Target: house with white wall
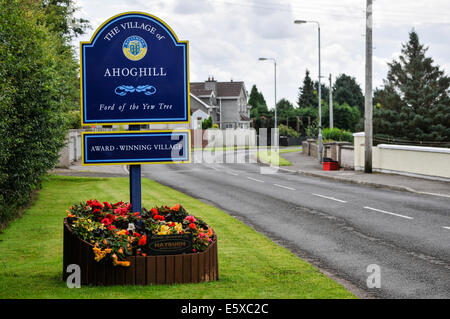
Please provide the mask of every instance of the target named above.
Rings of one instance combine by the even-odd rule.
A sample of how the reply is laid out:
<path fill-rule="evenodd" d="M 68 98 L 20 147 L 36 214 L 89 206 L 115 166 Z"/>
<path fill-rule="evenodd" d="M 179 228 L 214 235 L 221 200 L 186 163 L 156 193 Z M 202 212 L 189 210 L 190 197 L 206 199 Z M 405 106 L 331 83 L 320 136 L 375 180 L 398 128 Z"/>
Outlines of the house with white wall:
<path fill-rule="evenodd" d="M 197 104 L 199 100 L 209 106 L 209 115 L 212 117 L 213 123 L 218 124 L 221 129 L 234 128 L 241 128 L 245 129 L 250 128 L 250 107 L 247 102 L 248 100 L 248 93 L 246 90 L 244 82 L 240 81 L 220 82 L 216 81 L 213 77 L 209 77 L 207 81 L 203 82 L 190 82 L 191 98 L 191 110 L 194 103 Z"/>

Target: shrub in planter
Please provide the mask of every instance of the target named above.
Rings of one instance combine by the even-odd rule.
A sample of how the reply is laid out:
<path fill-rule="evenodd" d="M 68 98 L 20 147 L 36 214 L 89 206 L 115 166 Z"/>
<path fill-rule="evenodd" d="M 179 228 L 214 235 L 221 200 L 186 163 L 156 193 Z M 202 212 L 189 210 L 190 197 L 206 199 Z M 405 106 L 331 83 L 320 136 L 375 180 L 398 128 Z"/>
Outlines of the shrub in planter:
<path fill-rule="evenodd" d="M 114 266 L 122 266 L 127 267 L 131 264 L 125 260 L 127 256 L 146 256 L 148 252 L 147 248 L 148 240 L 153 236 L 188 234 L 192 235 L 192 253 L 201 252 L 207 249 L 213 241 L 215 235 L 213 231 L 206 223 L 190 214 L 178 203 L 172 207 L 165 206 L 155 207 L 150 210 L 143 208 L 141 213 L 131 211 L 131 204 L 122 202 L 113 203 L 105 202 L 101 203 L 97 200 L 88 200 L 87 202 L 74 205 L 67 211 L 70 225 L 74 233 L 80 238 L 93 245 L 93 251 L 97 262 L 106 259 L 111 261 Z"/>

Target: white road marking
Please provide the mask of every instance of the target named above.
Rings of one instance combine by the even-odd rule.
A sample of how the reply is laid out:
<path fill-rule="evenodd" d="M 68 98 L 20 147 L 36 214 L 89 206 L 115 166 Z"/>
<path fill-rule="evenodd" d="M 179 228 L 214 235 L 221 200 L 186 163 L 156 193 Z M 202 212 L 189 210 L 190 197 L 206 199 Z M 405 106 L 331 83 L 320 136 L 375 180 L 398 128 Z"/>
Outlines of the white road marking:
<path fill-rule="evenodd" d="M 415 218 L 411 217 L 390 212 L 382 210 L 369 207 L 365 206 L 367 207 L 363 207 L 366 209 L 376 211 L 382 213 L 391 215 L 403 218 L 410 219 L 410 220 Z"/>
<path fill-rule="evenodd" d="M 286 189 L 290 190 L 295 191 L 296 189 L 289 187 L 277 184 L 274 184 L 274 186 L 275 186 Z"/>
<path fill-rule="evenodd" d="M 315 194 L 313 193 L 314 196 L 316 196 L 332 200 L 337 201 L 343 203 L 347 203 L 347 201 L 342 200 L 334 198 L 335 197 L 330 197 L 318 194 Z"/>
<path fill-rule="evenodd" d="M 250 177 L 246 177 L 249 179 L 253 181 L 260 182 L 260 183 L 264 183 L 264 181 L 262 180 L 255 179 Z"/>
<path fill-rule="evenodd" d="M 233 173 L 229 171 L 226 171 L 226 173 L 234 176 L 239 176 L 239 174 Z"/>
<path fill-rule="evenodd" d="M 443 226 L 443 228 L 450 230 L 450 227 Z"/>
<path fill-rule="evenodd" d="M 294 173 L 296 173 L 296 171 L 284 168 L 279 167 L 280 170 L 289 172 Z"/>

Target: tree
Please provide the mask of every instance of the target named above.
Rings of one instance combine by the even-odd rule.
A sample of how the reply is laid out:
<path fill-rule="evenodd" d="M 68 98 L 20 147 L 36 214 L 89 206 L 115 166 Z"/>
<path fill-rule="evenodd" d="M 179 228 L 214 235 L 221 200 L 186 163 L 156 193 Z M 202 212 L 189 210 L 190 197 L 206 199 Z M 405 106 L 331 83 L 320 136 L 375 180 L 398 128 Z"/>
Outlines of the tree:
<path fill-rule="evenodd" d="M 250 112 L 251 119 L 252 118 L 258 118 L 261 116 L 267 115 L 268 111 L 268 108 L 265 100 L 262 93 L 258 91 L 256 85 L 253 85 L 251 91 L 248 102 L 248 104 L 252 106 Z"/>
<path fill-rule="evenodd" d="M 294 115 L 293 112 L 295 109 L 292 103 L 286 99 L 284 98 L 280 100 L 279 100 L 277 104 L 277 115 L 280 117 L 292 116 Z"/>
<path fill-rule="evenodd" d="M 74 5 L 72 0 L 41 0 L 37 3 L 42 7 L 45 26 L 52 32 L 56 33 L 61 39 L 66 39 L 66 44 L 70 45 L 70 41 L 75 37 L 84 34 L 87 29 L 90 28 L 89 21 L 82 18 L 77 18 L 74 16 L 77 9 Z"/>
<path fill-rule="evenodd" d="M 426 56 L 427 49 L 421 44 L 417 33 L 413 30 L 409 35 L 409 42 L 402 45 L 401 55 L 398 60 L 394 60 L 388 64 L 389 68 L 388 74 L 382 89 L 376 93 L 376 102 L 379 107 L 374 110 L 374 134 L 388 136 L 413 142 L 427 141 L 434 142 L 450 142 L 450 99 L 449 95 L 450 77 L 446 76 L 439 66 L 435 65 L 432 58 Z"/>
<path fill-rule="evenodd" d="M 321 94 L 322 106 L 324 102 L 329 100 L 329 88 L 323 83 L 321 83 Z M 315 81 L 314 84 L 315 103 L 314 105 L 317 107 L 318 101 L 318 81 Z"/>
<path fill-rule="evenodd" d="M 314 92 L 315 92 L 314 84 L 309 75 L 310 74 L 308 70 L 306 70 L 305 78 L 304 79 L 303 84 L 299 89 L 298 99 L 297 104 L 299 108 L 312 107 L 317 104 L 317 98 Z"/>
<path fill-rule="evenodd" d="M 342 74 L 337 77 L 335 82 L 333 86 L 333 99 L 340 105 L 345 103 L 349 105 L 358 107 L 361 114 L 364 114 L 365 100 L 364 96 L 362 92 L 361 88 L 354 77 L 349 76 L 345 74 Z"/>

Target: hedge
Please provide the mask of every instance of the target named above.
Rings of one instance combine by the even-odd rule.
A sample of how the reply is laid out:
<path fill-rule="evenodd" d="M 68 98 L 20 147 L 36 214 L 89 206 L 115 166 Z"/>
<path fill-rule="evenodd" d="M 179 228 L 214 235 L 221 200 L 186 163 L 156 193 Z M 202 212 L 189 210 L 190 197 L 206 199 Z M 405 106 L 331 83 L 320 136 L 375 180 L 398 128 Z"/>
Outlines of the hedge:
<path fill-rule="evenodd" d="M 72 82 L 74 60 L 71 51 L 67 51 L 63 39 L 56 34 L 51 32 L 40 22 L 42 17 L 23 2 L 15 0 L 0 0 L 0 168 L 0 230 L 7 222 L 15 217 L 19 208 L 28 202 L 33 191 L 39 187 L 42 177 L 49 169 L 53 168 L 58 159 L 59 150 L 63 146 L 67 128 L 64 105 L 67 105 L 67 83 Z"/>

